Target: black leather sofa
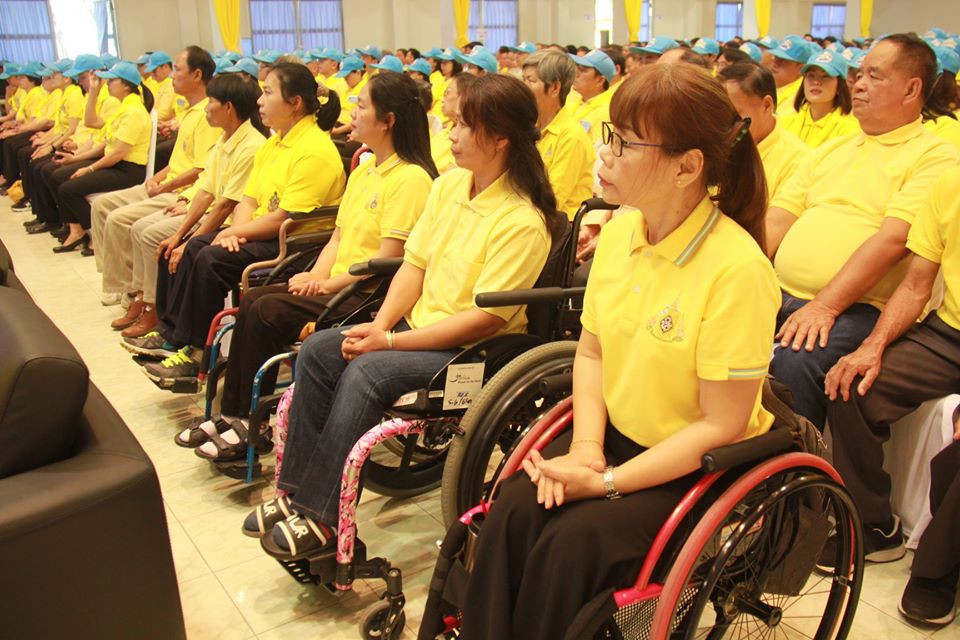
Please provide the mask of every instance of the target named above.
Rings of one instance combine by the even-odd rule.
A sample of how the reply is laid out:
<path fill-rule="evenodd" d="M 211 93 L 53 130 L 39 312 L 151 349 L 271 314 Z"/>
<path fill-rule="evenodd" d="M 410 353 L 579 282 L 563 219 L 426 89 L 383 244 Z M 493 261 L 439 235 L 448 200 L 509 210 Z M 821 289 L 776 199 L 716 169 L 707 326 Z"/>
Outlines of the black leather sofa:
<path fill-rule="evenodd" d="M 185 638 L 183 616 L 159 484 L 153 465 L 119 415 L 89 379 L 87 368 L 68 340 L 21 289 L 5 250 L 0 249 L 0 303 L 0 637 L 4 640 L 70 638 L 170 640 Z"/>

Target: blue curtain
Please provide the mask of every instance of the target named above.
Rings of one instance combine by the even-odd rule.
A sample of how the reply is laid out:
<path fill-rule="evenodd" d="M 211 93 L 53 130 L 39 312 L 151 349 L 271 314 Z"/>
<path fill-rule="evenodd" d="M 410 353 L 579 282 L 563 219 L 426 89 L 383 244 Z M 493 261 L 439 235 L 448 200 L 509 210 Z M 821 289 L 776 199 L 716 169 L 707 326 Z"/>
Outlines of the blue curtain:
<path fill-rule="evenodd" d="M 482 40 L 487 49 L 496 53 L 500 46 L 518 44 L 517 23 L 517 0 L 483 0 L 483 25 L 480 24 L 481 4 L 480 0 L 472 0 L 471 4 L 468 36 L 471 41 Z M 479 31 L 482 27 L 485 31 L 484 38 L 478 38 Z"/>
<path fill-rule="evenodd" d="M 250 15 L 252 38 L 252 47 L 254 51 L 266 48 L 276 49 L 283 52 L 289 52 L 296 49 L 296 14 L 293 0 L 250 0 Z"/>
<path fill-rule="evenodd" d="M 33 60 L 46 62 L 56 60 L 56 51 L 48 6 L 46 0 L 3 0 L 0 4 L 0 58 L 22 63 Z"/>
<path fill-rule="evenodd" d="M 109 52 L 109 34 L 110 30 L 108 24 L 110 12 L 108 6 L 109 0 L 95 0 L 93 4 L 93 15 L 97 30 L 97 53 L 102 54 Z"/>
<path fill-rule="evenodd" d="M 846 5 L 824 4 L 814 4 L 812 9 L 811 34 L 820 38 L 830 35 L 843 39 L 846 16 Z"/>
<path fill-rule="evenodd" d="M 723 2 L 718 2 L 716 6 L 716 25 L 715 38 L 721 42 L 725 42 L 741 34 L 742 30 L 742 5 L 739 3 Z"/>
<path fill-rule="evenodd" d="M 343 50 L 343 38 L 341 4 L 340 0 L 300 0 L 299 6 L 300 14 L 300 30 L 301 40 L 300 45 L 305 49 L 328 47 Z"/>

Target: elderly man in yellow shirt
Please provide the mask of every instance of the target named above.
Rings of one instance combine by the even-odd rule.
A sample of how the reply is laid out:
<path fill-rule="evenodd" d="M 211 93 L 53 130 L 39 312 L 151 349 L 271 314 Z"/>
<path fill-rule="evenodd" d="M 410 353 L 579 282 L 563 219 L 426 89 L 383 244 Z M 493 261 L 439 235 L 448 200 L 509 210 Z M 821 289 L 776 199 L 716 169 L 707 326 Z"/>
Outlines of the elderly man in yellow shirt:
<path fill-rule="evenodd" d="M 921 121 L 928 79 L 935 76 L 936 62 L 932 49 L 915 35 L 897 34 L 879 41 L 862 61 L 862 72 L 855 86 L 853 109 L 864 133 L 828 142 L 816 149 L 771 202 L 767 215 L 767 250 L 773 260 L 784 295 L 778 318 L 777 343 L 771 367 L 773 375 L 793 390 L 796 410 L 822 429 L 825 425 L 826 397 L 823 392 L 824 376 L 840 357 L 855 349 L 873 328 L 881 310 L 905 273 L 906 239 L 914 218 L 938 175 L 958 164 L 958 151 L 925 130 Z"/>
<path fill-rule="evenodd" d="M 594 49 L 584 56 L 568 54 L 572 61 L 579 67 L 572 87 L 581 98 L 581 102 L 574 107 L 574 119 L 578 121 L 587 133 L 595 147 L 599 147 L 602 133 L 602 122 L 609 120 L 609 107 L 612 94 L 609 90 L 617 75 L 616 66 L 609 56 L 600 49 Z"/>
<path fill-rule="evenodd" d="M 103 194 L 94 200 L 92 208 L 92 231 L 97 267 L 103 274 L 103 301 L 106 305 L 120 303 L 122 294 L 136 293 L 131 284 L 133 262 L 130 228 L 136 221 L 176 202 L 178 195 L 193 184 L 206 166 L 207 156 L 222 132 L 208 124 L 205 115 L 207 103 L 206 84 L 212 77 L 215 65 L 209 54 L 199 47 L 191 46 L 180 53 L 175 61 L 173 79 L 174 90 L 188 100 L 189 107 L 183 116 L 169 165 L 142 184 L 124 190 Z"/>
<path fill-rule="evenodd" d="M 565 54 L 551 50 L 541 50 L 529 56 L 525 61 L 522 68 L 523 80 L 533 93 L 537 103 L 540 138 L 537 145 L 556 197 L 559 210 L 572 219 L 581 203 L 592 196 L 593 178 L 593 166 L 596 156 L 592 143 L 584 130 L 563 106 L 577 72 L 577 65 Z"/>
<path fill-rule="evenodd" d="M 773 59 L 770 68 L 774 75 L 778 92 L 778 105 L 777 114 L 782 116 L 795 112 L 794 102 L 796 94 L 802 89 L 803 78 L 801 70 L 813 53 L 810 43 L 802 37 L 794 35 L 787 35 L 775 48 L 768 50 Z"/>

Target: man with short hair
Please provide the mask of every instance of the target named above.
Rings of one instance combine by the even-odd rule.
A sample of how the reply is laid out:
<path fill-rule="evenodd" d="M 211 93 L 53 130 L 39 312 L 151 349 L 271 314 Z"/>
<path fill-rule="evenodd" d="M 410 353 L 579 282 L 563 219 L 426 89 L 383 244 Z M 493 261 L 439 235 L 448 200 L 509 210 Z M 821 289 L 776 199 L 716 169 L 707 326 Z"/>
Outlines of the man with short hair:
<path fill-rule="evenodd" d="M 878 43 L 863 61 L 863 72 L 854 89 L 853 112 L 862 127 L 862 134 L 830 140 L 813 151 L 771 202 L 767 215 L 767 246 L 783 290 L 783 304 L 778 317 L 778 341 L 769 371 L 793 390 L 796 410 L 823 430 L 826 418 L 825 374 L 840 357 L 856 349 L 873 328 L 881 310 L 906 272 L 906 238 L 911 224 L 938 175 L 958 164 L 957 150 L 924 129 L 921 118 L 925 97 L 937 74 L 933 50 L 915 35 L 897 34 Z"/>
<path fill-rule="evenodd" d="M 609 106 L 612 95 L 609 89 L 616 76 L 616 66 L 609 56 L 600 49 L 594 49 L 585 56 L 568 55 L 578 67 L 577 73 L 573 83 L 573 88 L 580 97 L 579 103 L 572 105 L 574 117 L 584 128 L 595 147 L 599 147 L 601 140 L 601 124 L 609 119 Z"/>
<path fill-rule="evenodd" d="M 794 103 L 797 92 L 802 89 L 803 77 L 801 70 L 813 53 L 813 49 L 810 43 L 802 37 L 794 35 L 789 35 L 780 41 L 778 46 L 769 50 L 772 59 L 770 68 L 774 75 L 779 96 L 777 115 L 783 116 L 795 112 Z"/>

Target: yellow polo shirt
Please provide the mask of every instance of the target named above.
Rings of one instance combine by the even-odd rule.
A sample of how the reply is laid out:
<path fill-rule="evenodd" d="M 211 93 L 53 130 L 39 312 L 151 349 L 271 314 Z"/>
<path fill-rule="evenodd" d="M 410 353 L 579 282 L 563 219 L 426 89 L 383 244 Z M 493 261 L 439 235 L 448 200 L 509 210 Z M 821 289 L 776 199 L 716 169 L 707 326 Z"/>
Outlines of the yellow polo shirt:
<path fill-rule="evenodd" d="M 130 93 L 122 101 L 119 108 L 104 127 L 104 140 L 105 146 L 104 155 L 108 155 L 116 149 L 117 144 L 121 142 L 131 145 L 131 149 L 123 160 L 131 163 L 143 165 L 147 164 L 150 143 L 151 125 L 151 119 L 144 106 L 141 96 L 137 93 Z"/>
<path fill-rule="evenodd" d="M 349 124 L 351 121 L 351 114 L 353 109 L 357 102 L 358 95 L 369 79 L 370 74 L 364 74 L 360 82 L 352 88 L 348 88 L 345 94 L 339 94 L 341 105 L 341 114 L 338 120 L 341 124 Z"/>
<path fill-rule="evenodd" d="M 784 128 L 796 136 L 809 147 L 816 147 L 828 140 L 854 134 L 860 132 L 859 121 L 851 114 L 843 114 L 839 106 L 818 120 L 814 121 L 811 115 L 809 103 L 804 103 L 799 111 L 782 117 L 782 121 Z"/>
<path fill-rule="evenodd" d="M 94 106 L 95 112 L 105 123 L 109 121 L 120 107 L 120 101 L 116 98 L 110 95 L 107 85 L 103 84 L 100 89 Z M 102 129 L 97 129 L 88 127 L 83 124 L 86 116 L 86 110 L 87 106 L 85 103 L 84 108 L 84 114 L 81 121 L 71 139 L 79 146 L 91 140 L 98 140 L 102 141 Z"/>
<path fill-rule="evenodd" d="M 256 153 L 252 172 L 243 193 L 257 201 L 258 206 L 252 217 L 256 219 L 278 209 L 288 212 L 308 212 L 318 207 L 335 205 L 340 202 L 345 183 L 345 174 L 339 154 L 328 133 L 321 130 L 312 115 L 304 116 L 283 138 L 279 133 L 270 137 Z"/>
<path fill-rule="evenodd" d="M 9 106 L 8 113 L 17 113 L 27 93 L 22 87 L 18 87 L 9 100 Z"/>
<path fill-rule="evenodd" d="M 940 265 L 944 283 L 944 301 L 936 312 L 941 319 L 955 329 L 960 330 L 960 183 L 960 167 L 955 167 L 942 174 L 935 183 L 924 205 L 918 213 L 907 240 L 907 248 L 917 255 Z"/>
<path fill-rule="evenodd" d="M 57 114 L 59 110 L 63 94 L 62 89 L 57 89 L 46 94 L 36 117 L 40 120 L 50 120 L 56 123 Z"/>
<path fill-rule="evenodd" d="M 70 119 L 77 119 L 82 121 L 85 107 L 85 97 L 81 88 L 79 85 L 71 84 L 62 91 L 55 117 L 55 128 L 58 133 L 64 133 L 69 129 Z"/>
<path fill-rule="evenodd" d="M 189 104 L 186 98 L 178 94 L 175 94 L 173 106 L 174 110 L 174 119 L 179 121 L 185 112 L 189 108 Z"/>
<path fill-rule="evenodd" d="M 172 77 L 169 76 L 161 82 L 154 81 L 150 89 L 153 93 L 155 102 L 155 108 L 157 112 L 159 121 L 166 121 L 175 118 L 174 104 L 176 96 L 174 91 Z"/>
<path fill-rule="evenodd" d="M 769 134 L 757 145 L 764 169 L 766 180 L 769 200 L 773 199 L 809 152 L 809 148 L 793 134 L 786 130 L 778 121 L 773 131 Z"/>
<path fill-rule="evenodd" d="M 557 200 L 558 208 L 572 220 L 581 203 L 593 195 L 593 166 L 596 159 L 596 153 L 589 137 L 581 126 L 569 113 L 561 109 L 553 119 L 541 132 L 541 138 L 536 144 L 542 158 Z"/>
<path fill-rule="evenodd" d="M 439 71 L 435 71 L 430 75 L 429 80 L 431 84 L 431 90 L 434 108 L 441 104 L 448 82 L 448 81 Z M 437 115 L 440 115 L 439 110 Z"/>
<path fill-rule="evenodd" d="M 622 433 L 643 447 L 652 447 L 701 418 L 700 381 L 760 379 L 766 375 L 781 296 L 773 268 L 751 235 L 704 198 L 678 228 L 654 246 L 648 242 L 642 212 L 632 211 L 613 219 L 603 227 L 591 270 L 581 319 L 584 329 L 597 336 L 602 349 L 603 395 L 611 423 Z M 745 437 L 756 436 L 768 430 L 774 418 L 761 406 L 759 387 Z"/>
<path fill-rule="evenodd" d="M 588 100 L 582 101 L 574 110 L 574 119 L 579 122 L 595 147 L 600 146 L 602 131 L 602 122 L 610 120 L 609 107 L 612 96 L 612 92 L 609 89 Z"/>
<path fill-rule="evenodd" d="M 452 122 L 448 121 L 440 131 L 431 134 L 430 139 L 431 155 L 439 173 L 442 175 L 457 167 L 455 160 L 452 153 L 452 143 L 449 136 L 452 129 Z"/>
<path fill-rule="evenodd" d="M 343 102 L 348 91 L 348 87 L 346 83 L 345 79 L 336 77 L 336 74 L 333 74 L 328 77 L 326 77 L 321 74 L 316 77 L 317 82 L 336 92 Z"/>
<path fill-rule="evenodd" d="M 958 164 L 958 152 L 947 143 L 926 131 L 919 119 L 885 134 L 870 136 L 863 133 L 830 141 L 813 150 L 770 204 L 786 210 L 798 218 L 785 235 L 775 259 L 775 267 L 783 289 L 795 297 L 810 300 L 832 280 L 856 250 L 878 231 L 885 217 L 893 217 L 911 223 L 924 202 L 937 175 Z M 858 301 L 882 308 L 905 273 L 906 261 L 902 261 Z"/>
<path fill-rule="evenodd" d="M 244 190 L 252 170 L 256 153 L 267 140 L 247 119 L 228 139 L 223 132 L 209 153 L 206 166 L 195 183 L 197 189 L 201 189 L 212 195 L 215 199 L 224 198 L 238 202 L 243 199 Z"/>
<path fill-rule="evenodd" d="M 928 120 L 924 122 L 925 128 L 932 133 L 954 145 L 956 148 L 960 149 L 960 121 L 946 116 L 941 116 L 933 120 Z"/>
<path fill-rule="evenodd" d="M 407 163 L 394 154 L 376 167 L 376 158 L 372 158 L 357 167 L 350 175 L 338 212 L 336 224 L 340 231 L 340 239 L 335 262 L 331 269 L 331 278 L 346 273 L 350 266 L 368 260 L 377 254 L 382 239 L 389 238 L 406 241 L 423 210 L 433 182 L 429 174 L 419 165 Z"/>
<path fill-rule="evenodd" d="M 205 109 L 210 99 L 206 97 L 188 108 L 183 114 L 173 150 L 169 162 L 169 170 L 164 182 L 168 182 L 195 168 L 205 169 L 210 151 L 222 135 L 222 129 L 210 126 L 206 118 Z M 182 191 L 187 187 L 182 187 L 176 191 Z"/>
<path fill-rule="evenodd" d="M 29 120 L 37 116 L 41 110 L 48 94 L 39 84 L 27 91 L 22 102 L 18 108 L 15 119 L 22 122 Z"/>
<path fill-rule="evenodd" d="M 801 75 L 799 78 L 782 87 L 777 87 L 778 106 L 775 114 L 782 117 L 795 112 L 794 104 L 797 92 L 802 89 L 803 79 Z"/>
<path fill-rule="evenodd" d="M 421 296 L 406 318 L 412 328 L 428 326 L 460 312 L 475 308 L 474 298 L 478 293 L 531 288 L 537 280 L 549 254 L 551 240 L 540 212 L 509 184 L 505 173 L 475 197 L 469 198 L 474 176 L 471 171 L 458 168 L 439 178 L 434 182 L 424 210 L 405 246 L 405 261 L 425 271 Z M 523 332 L 527 324 L 524 305 L 483 310 L 506 320 L 496 335 Z"/>
<path fill-rule="evenodd" d="M 146 86 L 156 98 L 158 83 L 152 75 L 142 76 L 142 84 Z"/>

